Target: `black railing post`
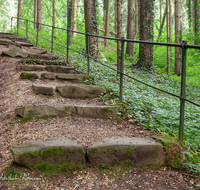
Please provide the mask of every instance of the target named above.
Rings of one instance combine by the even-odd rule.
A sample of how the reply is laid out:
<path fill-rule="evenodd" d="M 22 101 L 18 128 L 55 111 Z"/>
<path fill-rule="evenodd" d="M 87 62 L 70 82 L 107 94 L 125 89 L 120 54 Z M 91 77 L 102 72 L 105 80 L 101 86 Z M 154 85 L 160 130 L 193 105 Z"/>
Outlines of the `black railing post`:
<path fill-rule="evenodd" d="M 89 51 L 89 36 L 87 32 L 86 34 L 86 48 L 87 58 L 88 72 L 88 76 L 90 73 L 90 63 L 89 54 L 90 56 Z"/>
<path fill-rule="evenodd" d="M 13 16 L 11 19 L 11 34 L 12 32 L 12 26 Z"/>
<path fill-rule="evenodd" d="M 185 46 L 187 43 L 187 41 L 182 41 L 182 63 L 181 80 L 181 87 L 180 104 L 180 111 L 179 128 L 179 139 L 182 143 L 183 142 L 184 130 L 184 118 L 185 102 L 185 94 L 186 78 L 186 54 L 187 48 L 186 50 Z"/>
<path fill-rule="evenodd" d="M 54 26 L 52 26 L 52 35 L 51 48 L 51 53 L 53 53 L 53 42 L 54 30 Z"/>
<path fill-rule="evenodd" d="M 124 37 L 122 37 L 121 40 L 121 60 L 120 75 L 120 92 L 119 101 L 122 102 L 123 100 L 123 95 L 122 97 L 123 91 L 123 76 L 124 72 L 123 74 L 124 70 Z"/>
<path fill-rule="evenodd" d="M 69 52 L 69 29 L 67 29 L 67 63 L 69 63 L 69 58 L 68 60 Z"/>
<path fill-rule="evenodd" d="M 39 27 L 39 22 L 37 22 L 37 35 L 36 42 L 36 46 L 38 46 L 38 39 Z"/>
<path fill-rule="evenodd" d="M 26 20 L 26 42 L 28 38 L 28 20 Z"/>
<path fill-rule="evenodd" d="M 18 36 L 19 24 L 19 18 L 17 18 L 17 36 Z"/>

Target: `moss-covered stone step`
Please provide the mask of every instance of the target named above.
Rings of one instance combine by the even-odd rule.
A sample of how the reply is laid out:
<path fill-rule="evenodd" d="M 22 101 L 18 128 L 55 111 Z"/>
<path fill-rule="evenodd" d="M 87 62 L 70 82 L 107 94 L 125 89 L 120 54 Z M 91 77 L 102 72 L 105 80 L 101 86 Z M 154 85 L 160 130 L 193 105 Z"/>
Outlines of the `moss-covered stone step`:
<path fill-rule="evenodd" d="M 71 81 L 85 81 L 87 79 L 92 79 L 94 78 L 90 76 L 85 74 L 70 74 L 61 73 L 57 74 L 56 78 L 59 79 Z"/>
<path fill-rule="evenodd" d="M 32 55 L 30 52 L 28 57 L 32 59 L 37 59 L 50 60 L 54 58 L 54 56 L 47 54 L 36 54 L 32 53 Z"/>
<path fill-rule="evenodd" d="M 40 105 L 38 106 L 29 106 L 17 108 L 15 109 L 15 113 L 20 116 L 24 118 L 25 117 L 33 118 L 49 116 L 69 116 L 71 115 L 74 108 L 71 106 L 67 105 L 53 106 L 44 105 Z"/>
<path fill-rule="evenodd" d="M 19 64 L 16 66 L 17 70 L 26 71 L 45 71 L 46 67 L 47 66 L 39 65 L 21 65 Z"/>
<path fill-rule="evenodd" d="M 70 98 L 93 98 L 98 96 L 103 93 L 106 93 L 106 89 L 104 87 L 93 85 L 60 85 L 62 86 L 57 86 L 57 90 L 60 92 L 63 97 Z"/>
<path fill-rule="evenodd" d="M 15 41 L 26 42 L 26 40 L 27 39 L 16 36 L 10 36 L 9 39 L 12 39 L 10 40 Z"/>
<path fill-rule="evenodd" d="M 42 72 L 41 77 L 46 79 L 53 80 L 57 77 L 56 76 L 54 73 L 43 73 Z"/>
<path fill-rule="evenodd" d="M 34 45 L 31 43 L 19 41 L 15 41 L 15 45 L 18 47 L 25 46 L 30 47 Z"/>
<path fill-rule="evenodd" d="M 30 65 L 28 64 L 37 65 L 62 65 L 66 66 L 67 64 L 67 62 L 63 60 L 51 60 L 35 59 L 28 59 L 24 60 L 23 58 L 23 60 L 19 60 L 18 62 L 19 64 Z"/>
<path fill-rule="evenodd" d="M 4 51 L 3 50 L 2 55 L 5 55 L 13 58 L 18 57 L 27 58 L 29 54 L 25 52 L 10 51 Z"/>
<path fill-rule="evenodd" d="M 116 117 L 118 112 L 119 112 L 120 107 L 118 106 L 113 106 L 97 105 L 77 105 L 76 107 L 75 105 L 76 112 L 78 116 L 85 117 L 96 118 L 100 118 L 104 119 L 102 118 Z"/>
<path fill-rule="evenodd" d="M 42 165 L 49 164 L 53 164 L 59 166 L 64 164 L 70 167 L 64 169 L 68 169 L 74 165 L 85 165 L 85 152 L 83 146 L 75 141 L 73 141 L 67 138 L 63 137 L 55 137 L 53 138 L 47 139 L 47 140 L 43 142 L 29 141 L 23 144 L 17 145 L 10 148 L 10 150 L 14 159 L 14 162 L 26 166 L 30 168 L 39 167 Z"/>
<path fill-rule="evenodd" d="M 119 106 L 107 105 L 106 106 L 102 105 L 73 105 L 75 106 L 68 105 L 52 106 L 44 105 L 40 105 L 38 106 L 31 106 L 16 108 L 15 111 L 16 114 L 22 117 L 28 117 L 33 118 L 49 116 L 54 116 L 52 115 L 61 116 L 69 116 L 73 114 L 76 114 L 81 117 L 100 118 L 104 119 L 111 117 L 116 117 L 118 112 L 120 108 Z"/>
<path fill-rule="evenodd" d="M 121 138 L 123 137 L 118 138 L 112 137 L 114 138 L 105 138 L 98 142 L 96 142 L 92 145 L 88 147 L 87 152 L 87 154 L 89 162 L 95 165 L 100 165 L 104 164 L 111 165 L 120 164 L 120 162 L 127 163 L 131 164 L 132 166 L 137 167 L 153 165 L 164 165 L 165 163 L 165 157 L 162 145 L 154 140 L 141 138 Z"/>
<path fill-rule="evenodd" d="M 32 86 L 33 90 L 35 93 L 36 94 L 50 95 L 51 97 L 53 94 L 53 86 L 52 86 L 45 84 L 37 84 L 33 83 Z"/>
<path fill-rule="evenodd" d="M 39 77 L 37 73 L 26 73 L 24 72 L 20 74 L 20 77 L 23 79 L 30 79 L 28 80 L 34 79 L 38 79 Z"/>
<path fill-rule="evenodd" d="M 73 67 L 62 66 L 54 65 L 48 65 L 50 66 L 46 66 L 46 70 L 50 72 L 59 73 L 72 73 L 70 72 L 75 70 L 75 68 Z"/>
<path fill-rule="evenodd" d="M 9 39 L 5 38 L 1 38 L 1 35 L 0 37 L 0 44 L 3 45 L 9 45 L 14 43 Z"/>

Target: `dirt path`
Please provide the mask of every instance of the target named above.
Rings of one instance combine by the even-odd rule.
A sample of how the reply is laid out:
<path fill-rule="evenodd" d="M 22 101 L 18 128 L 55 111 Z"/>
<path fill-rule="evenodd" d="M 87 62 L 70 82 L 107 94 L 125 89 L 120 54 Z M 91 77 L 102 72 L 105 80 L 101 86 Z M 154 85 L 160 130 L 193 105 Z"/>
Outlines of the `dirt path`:
<path fill-rule="evenodd" d="M 115 178 L 100 174 L 100 170 L 90 167 L 79 172 L 75 172 L 69 176 L 63 176 L 55 175 L 50 177 L 46 177 L 42 174 L 36 171 L 32 171 L 25 167 L 16 164 L 12 162 L 13 158 L 9 150 L 11 146 L 23 143 L 30 140 L 39 141 L 43 141 L 48 138 L 64 136 L 76 141 L 85 146 L 91 145 L 93 142 L 98 141 L 105 137 L 144 137 L 149 138 L 156 135 L 156 132 L 151 132 L 147 129 L 125 121 L 119 121 L 116 119 L 100 119 L 82 118 L 75 116 L 32 120 L 22 123 L 17 119 L 13 109 L 18 107 L 33 104 L 37 105 L 41 103 L 54 105 L 62 103 L 67 103 L 74 104 L 79 100 L 74 100 L 63 98 L 57 94 L 51 97 L 47 98 L 43 96 L 35 96 L 31 89 L 31 82 L 27 80 L 22 80 L 19 78 L 20 74 L 16 69 L 17 59 L 4 57 L 0 57 L 0 146 L 0 163 L 1 167 L 0 172 L 0 189 L 73 189 L 71 190 L 80 189 L 147 189 L 190 189 L 188 188 L 199 189 L 193 186 L 198 183 L 198 178 L 190 176 L 184 172 L 180 172 L 167 167 L 161 167 L 155 170 L 148 171 L 132 169 L 125 175 L 120 175 Z M 16 172 L 25 173 L 23 181 L 19 179 L 7 182 L 4 178 L 6 173 L 12 169 Z M 99 98 L 95 98 L 92 103 L 99 104 L 103 104 Z M 90 104 L 91 100 L 80 100 L 85 104 Z M 39 81 L 42 83 L 45 81 Z M 35 180 L 37 177 L 39 180 Z"/>

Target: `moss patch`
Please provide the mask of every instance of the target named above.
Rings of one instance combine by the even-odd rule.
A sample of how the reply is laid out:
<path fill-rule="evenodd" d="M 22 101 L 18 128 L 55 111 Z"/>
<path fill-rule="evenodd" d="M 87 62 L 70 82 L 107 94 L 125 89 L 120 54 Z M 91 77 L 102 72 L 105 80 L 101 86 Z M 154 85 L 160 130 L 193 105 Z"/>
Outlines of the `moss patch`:
<path fill-rule="evenodd" d="M 45 151 L 39 151 L 39 155 L 46 157 L 48 157 L 54 155 L 60 154 L 60 155 L 64 153 L 64 149 L 63 151 L 62 147 L 58 147 L 60 148 L 51 148 Z"/>
<path fill-rule="evenodd" d="M 38 74 L 34 73 L 21 73 L 20 77 L 21 75 L 21 78 L 26 79 L 38 79 L 39 78 Z"/>

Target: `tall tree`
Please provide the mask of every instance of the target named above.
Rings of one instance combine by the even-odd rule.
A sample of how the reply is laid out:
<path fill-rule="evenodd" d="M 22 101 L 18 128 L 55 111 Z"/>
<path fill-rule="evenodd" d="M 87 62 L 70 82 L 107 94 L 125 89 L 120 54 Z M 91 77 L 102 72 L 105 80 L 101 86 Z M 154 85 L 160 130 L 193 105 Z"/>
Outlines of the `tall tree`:
<path fill-rule="evenodd" d="M 77 19 L 77 0 L 74 0 L 73 9 L 73 29 L 72 30 L 76 31 L 77 30 L 76 25 L 77 27 L 76 23 Z M 71 35 L 76 36 L 76 32 L 72 32 L 74 33 Z"/>
<path fill-rule="evenodd" d="M 37 22 L 37 0 L 34 0 L 34 22 Z M 34 27 L 36 30 L 37 26 L 37 23 L 34 23 Z"/>
<path fill-rule="evenodd" d="M 164 24 L 167 12 L 166 8 L 167 9 L 166 7 L 163 17 L 162 22 L 160 26 L 158 37 L 157 42 L 158 42 L 161 36 Z"/>
<path fill-rule="evenodd" d="M 22 4 L 22 0 L 18 0 L 18 18 L 21 18 L 21 14 Z M 18 28 L 21 24 L 21 19 L 18 19 Z"/>
<path fill-rule="evenodd" d="M 55 0 L 53 0 L 53 14 L 52 23 L 54 27 L 55 25 Z"/>
<path fill-rule="evenodd" d="M 97 34 L 97 27 L 96 10 L 96 0 L 84 0 L 84 4 L 85 20 L 85 29 L 86 33 L 93 34 Z M 89 45 L 89 52 L 93 57 L 97 57 L 98 55 L 98 39 L 95 37 L 89 36 L 89 44 L 88 44 L 86 44 L 87 48 L 88 46 Z"/>
<path fill-rule="evenodd" d="M 127 29 L 127 39 L 133 39 L 134 37 L 134 0 L 129 0 L 128 3 L 128 14 Z M 133 56 L 134 55 L 133 48 L 133 42 L 127 42 L 126 52 L 129 56 Z"/>
<path fill-rule="evenodd" d="M 147 41 L 153 41 L 153 11 L 154 7 L 153 4 L 153 0 L 141 0 L 140 3 L 140 40 Z M 141 44 L 140 42 L 139 49 L 139 59 L 136 65 L 137 67 L 142 68 L 147 71 L 154 71 L 153 56 L 153 45 L 149 44 Z"/>
<path fill-rule="evenodd" d="M 122 0 L 117 0 L 117 38 L 121 38 L 122 36 L 122 12 L 121 14 L 122 10 Z M 120 72 L 121 68 L 121 41 L 117 41 L 117 70 L 119 70 Z"/>
<path fill-rule="evenodd" d="M 41 14 L 41 0 L 37 0 L 37 22 L 40 23 L 41 23 L 42 19 Z M 41 30 L 41 24 L 38 24 L 38 29 Z"/>
<path fill-rule="evenodd" d="M 170 43 L 170 24 L 169 26 L 170 22 L 170 8 L 169 4 L 170 6 L 169 0 L 166 0 L 166 6 L 167 20 L 167 43 Z M 167 74 L 169 74 L 170 70 L 170 48 L 171 47 L 167 46 Z"/>
<path fill-rule="evenodd" d="M 175 5 L 175 43 L 180 43 L 181 26 L 181 7 L 180 0 L 176 0 L 174 1 Z M 180 75 L 181 73 L 181 54 L 180 50 L 181 51 L 179 47 L 175 47 L 175 74 Z"/>
<path fill-rule="evenodd" d="M 105 36 L 108 37 L 110 30 L 110 0 L 106 0 L 106 6 L 107 4 L 106 8 L 107 7 L 106 11 L 106 15 L 105 28 Z M 108 39 L 105 39 L 105 45 L 107 48 L 108 44 Z"/>
<path fill-rule="evenodd" d="M 192 20 L 192 11 L 191 4 L 191 0 L 187 0 L 188 12 L 188 19 L 189 29 L 191 32 Z"/>
<path fill-rule="evenodd" d="M 68 0 L 68 6 L 67 21 L 67 28 L 70 30 L 72 30 L 72 12 L 73 6 L 72 2 L 73 4 L 72 0 Z M 69 38 L 68 36 L 69 42 L 71 42 L 72 32 L 67 33 L 69 34 Z"/>
<path fill-rule="evenodd" d="M 119 0 L 115 0 L 115 28 L 116 38 L 117 36 L 117 1 Z"/>
<path fill-rule="evenodd" d="M 139 1 L 137 0 L 135 0 L 135 36 L 138 37 L 138 32 L 139 30 L 138 31 L 139 25 L 138 19 L 139 17 Z"/>
<path fill-rule="evenodd" d="M 198 44 L 199 46 L 200 41 L 197 36 L 198 36 L 199 30 L 199 4 L 198 0 L 194 0 L 194 17 L 195 15 L 194 20 L 194 25 L 195 39 L 195 43 L 193 44 Z"/>

